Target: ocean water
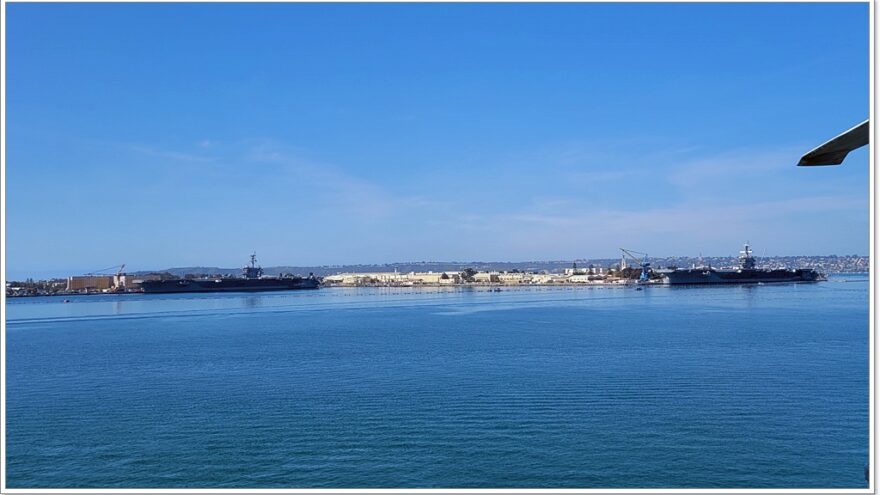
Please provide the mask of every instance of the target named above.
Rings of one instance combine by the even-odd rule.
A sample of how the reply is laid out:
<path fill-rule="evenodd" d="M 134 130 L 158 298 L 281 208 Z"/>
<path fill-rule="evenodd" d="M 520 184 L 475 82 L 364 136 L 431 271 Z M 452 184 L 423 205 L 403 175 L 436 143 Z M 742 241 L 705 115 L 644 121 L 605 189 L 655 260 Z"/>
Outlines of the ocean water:
<path fill-rule="evenodd" d="M 7 299 L 7 486 L 11 488 L 188 487 L 568 487 L 865 488 L 864 469 L 868 459 L 868 278 L 850 275 L 822 283 L 704 288 L 522 288 L 494 292 L 459 289 L 345 289 L 259 294 L 120 295 Z"/>

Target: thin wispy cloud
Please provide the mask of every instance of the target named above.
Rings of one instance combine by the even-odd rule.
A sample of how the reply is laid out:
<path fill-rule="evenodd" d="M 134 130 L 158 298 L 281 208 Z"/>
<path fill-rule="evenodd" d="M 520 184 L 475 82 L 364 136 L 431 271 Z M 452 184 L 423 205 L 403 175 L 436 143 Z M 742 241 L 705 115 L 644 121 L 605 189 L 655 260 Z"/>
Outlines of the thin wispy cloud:
<path fill-rule="evenodd" d="M 550 167 L 542 179 L 560 184 L 548 190 L 537 187 L 524 189 L 525 197 L 518 207 L 505 211 L 474 211 L 439 221 L 452 231 L 475 233 L 504 239 L 511 250 L 562 252 L 573 254 L 575 250 L 598 250 L 607 253 L 622 241 L 641 246 L 660 244 L 685 249 L 699 243 L 710 251 L 753 237 L 757 239 L 769 231 L 796 232 L 778 240 L 767 240 L 775 249 L 787 249 L 816 235 L 809 230 L 797 231 L 791 226 L 804 224 L 804 217 L 823 218 L 833 214 L 854 222 L 866 215 L 868 203 L 865 195 L 852 193 L 832 178 L 826 179 L 806 174 L 791 163 L 803 146 L 788 146 L 772 149 L 732 149 L 707 153 L 701 148 L 676 145 L 671 150 L 655 149 L 650 154 L 657 160 L 649 167 L 631 157 L 641 154 L 636 149 L 620 155 L 620 167 L 576 172 Z M 646 202 L 641 198 L 647 188 L 671 193 L 667 202 Z"/>
<path fill-rule="evenodd" d="M 760 149 L 756 150 L 744 149 L 726 151 L 685 161 L 679 164 L 674 164 L 666 178 L 669 184 L 685 190 L 720 182 L 728 183 L 754 182 L 777 176 L 781 173 L 788 174 L 795 172 L 794 164 L 805 148 L 804 146 L 785 146 L 772 149 Z"/>
<path fill-rule="evenodd" d="M 376 183 L 346 172 L 338 166 L 303 157 L 300 151 L 271 140 L 262 140 L 259 142 L 251 143 L 245 153 L 245 160 L 251 163 L 271 164 L 277 167 L 276 171 L 297 184 L 299 188 L 315 190 L 322 193 L 325 203 L 341 209 L 362 221 L 374 221 L 422 208 L 442 208 L 448 203 L 420 195 L 414 195 L 407 191 L 392 192 Z"/>
<path fill-rule="evenodd" d="M 154 158 L 159 158 L 164 160 L 168 160 L 176 162 L 197 162 L 202 163 L 213 162 L 217 158 L 195 153 L 190 153 L 163 149 L 140 145 L 129 145 L 128 149 L 139 154 Z"/>
<path fill-rule="evenodd" d="M 552 214 L 533 212 L 521 212 L 487 219 L 487 225 L 501 220 L 555 227 L 611 228 L 620 225 L 637 230 L 668 233 L 689 231 L 695 228 L 718 228 L 723 224 L 754 222 L 759 219 L 763 221 L 786 216 L 793 213 L 836 212 L 866 209 L 867 199 L 847 196 L 812 196 L 792 199 L 754 203 L 686 203 L 670 208 L 659 208 L 643 210 L 607 209 L 596 210 L 588 208 Z"/>
<path fill-rule="evenodd" d="M 656 248 L 661 238 L 663 254 L 689 253 L 696 250 L 723 253 L 748 239 L 764 241 L 764 249 L 785 250 L 808 239 L 813 240 L 810 249 L 828 243 L 816 239 L 818 233 L 806 228 L 800 236 L 790 236 L 786 239 L 775 239 L 769 232 L 783 230 L 793 225 L 803 225 L 802 215 L 837 215 L 845 218 L 858 217 L 867 211 L 866 199 L 847 196 L 811 196 L 793 199 L 752 203 L 687 203 L 668 208 L 636 209 L 594 209 L 584 204 L 579 208 L 553 212 L 542 209 L 532 209 L 506 214 L 465 216 L 447 225 L 451 229 L 481 233 L 485 237 L 503 236 L 509 248 L 516 252 L 555 253 L 569 257 L 584 253 L 612 255 L 620 245 L 636 246 L 643 249 Z"/>

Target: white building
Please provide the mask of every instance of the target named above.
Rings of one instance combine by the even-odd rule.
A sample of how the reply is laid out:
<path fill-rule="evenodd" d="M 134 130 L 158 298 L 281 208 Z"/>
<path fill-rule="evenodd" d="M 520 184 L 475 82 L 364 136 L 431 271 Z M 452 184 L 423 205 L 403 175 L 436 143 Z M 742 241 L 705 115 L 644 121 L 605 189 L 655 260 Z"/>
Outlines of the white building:
<path fill-rule="evenodd" d="M 519 272 L 512 273 L 500 273 L 497 275 L 500 283 L 511 285 L 527 283 L 531 281 L 531 276 L 527 274 Z"/>
<path fill-rule="evenodd" d="M 478 283 L 500 283 L 499 272 L 479 272 L 474 275 L 474 281 Z"/>
<path fill-rule="evenodd" d="M 354 285 L 371 285 L 375 284 L 384 285 L 407 285 L 428 284 L 432 285 L 443 284 L 453 284 L 461 282 L 461 276 L 459 272 L 411 272 L 407 273 L 391 272 L 371 272 L 367 273 L 344 273 L 325 276 L 324 281 L 329 284 Z"/>

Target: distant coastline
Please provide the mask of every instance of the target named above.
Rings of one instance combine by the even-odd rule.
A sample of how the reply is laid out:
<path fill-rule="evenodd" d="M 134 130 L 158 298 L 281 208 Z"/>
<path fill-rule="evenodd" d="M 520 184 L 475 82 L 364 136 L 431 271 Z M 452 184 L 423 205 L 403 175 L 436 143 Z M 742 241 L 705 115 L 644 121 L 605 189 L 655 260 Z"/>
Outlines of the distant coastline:
<path fill-rule="evenodd" d="M 563 261 L 488 262 L 410 262 L 375 265 L 276 266 L 263 269 L 266 276 L 314 275 L 321 278 L 325 287 L 468 287 L 543 286 L 617 286 L 630 284 L 638 278 L 640 270 L 627 260 L 606 258 Z M 28 279 L 7 281 L 5 291 L 8 297 L 118 293 L 140 293 L 140 282 L 145 280 L 192 279 L 217 279 L 237 276 L 242 269 L 210 267 L 179 267 L 156 271 L 135 271 L 111 273 L 96 273 L 40 280 Z M 863 274 L 869 272 L 869 257 L 854 255 L 763 257 L 756 259 L 760 268 L 812 269 L 825 274 Z M 737 266 L 738 260 L 734 257 L 670 257 L 666 258 L 651 258 L 652 267 L 659 270 L 703 266 L 719 268 Z"/>
<path fill-rule="evenodd" d="M 464 289 L 478 291 L 499 292 L 512 290 L 577 288 L 581 289 L 598 288 L 630 288 L 636 285 L 634 280 L 617 279 L 613 281 L 597 281 L 589 283 L 567 282 L 556 282 L 529 284 L 513 284 L 498 282 L 448 283 L 423 283 L 402 285 L 377 283 L 369 284 L 332 284 L 324 285 L 325 289 L 363 289 L 367 290 L 396 289 L 428 290 L 435 289 Z M 107 292 L 61 292 L 6 294 L 9 298 L 30 297 L 47 297 L 109 295 L 119 296 L 132 295 L 144 295 L 139 291 Z M 849 275 L 862 275 L 867 276 L 870 272 L 846 272 L 830 273 L 826 275 L 833 277 Z M 668 287 L 667 285 L 656 283 L 658 284 L 648 284 L 658 287 Z M 241 292 L 231 292 L 241 294 Z"/>
<path fill-rule="evenodd" d="M 399 272 L 427 272 L 458 271 L 470 268 L 480 271 L 509 272 L 515 270 L 530 272 L 538 271 L 559 272 L 575 264 L 581 267 L 597 266 L 607 268 L 620 262 L 620 258 L 586 258 L 570 260 L 497 261 L 416 261 L 381 264 L 359 264 L 304 266 L 283 265 L 263 267 L 266 274 L 291 273 L 304 274 L 313 273 L 317 276 L 335 275 L 340 273 Z M 814 268 L 829 273 L 866 273 L 869 267 L 869 257 L 857 255 L 823 255 L 821 256 L 784 256 L 758 257 L 758 264 L 770 266 L 785 266 L 791 268 Z M 677 266 L 685 267 L 697 264 L 705 264 L 713 266 L 732 266 L 738 263 L 737 256 L 710 256 L 698 257 L 679 256 L 675 257 L 651 257 L 651 263 L 657 267 Z M 180 276 L 198 273 L 228 275 L 238 274 L 242 268 L 229 268 L 198 266 L 178 267 L 157 270 L 142 270 L 130 273 L 140 275 L 160 272 Z"/>

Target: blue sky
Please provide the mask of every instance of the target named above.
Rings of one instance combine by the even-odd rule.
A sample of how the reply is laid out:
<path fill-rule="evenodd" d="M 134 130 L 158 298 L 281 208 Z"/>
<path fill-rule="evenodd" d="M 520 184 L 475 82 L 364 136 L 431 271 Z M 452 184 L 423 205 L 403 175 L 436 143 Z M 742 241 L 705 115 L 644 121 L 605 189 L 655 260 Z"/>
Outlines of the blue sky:
<path fill-rule="evenodd" d="M 802 153 L 869 116 L 868 4 L 745 4 L 212 4 L 7 4 L 7 268 L 9 277 L 61 275 L 126 263 L 131 270 L 193 265 L 240 266 L 255 249 L 264 265 L 311 265 L 430 260 L 517 260 L 616 257 L 621 246 L 658 255 L 729 255 L 749 239 L 759 254 L 868 254 L 868 152 L 864 147 L 839 167 L 795 168 Z"/>

